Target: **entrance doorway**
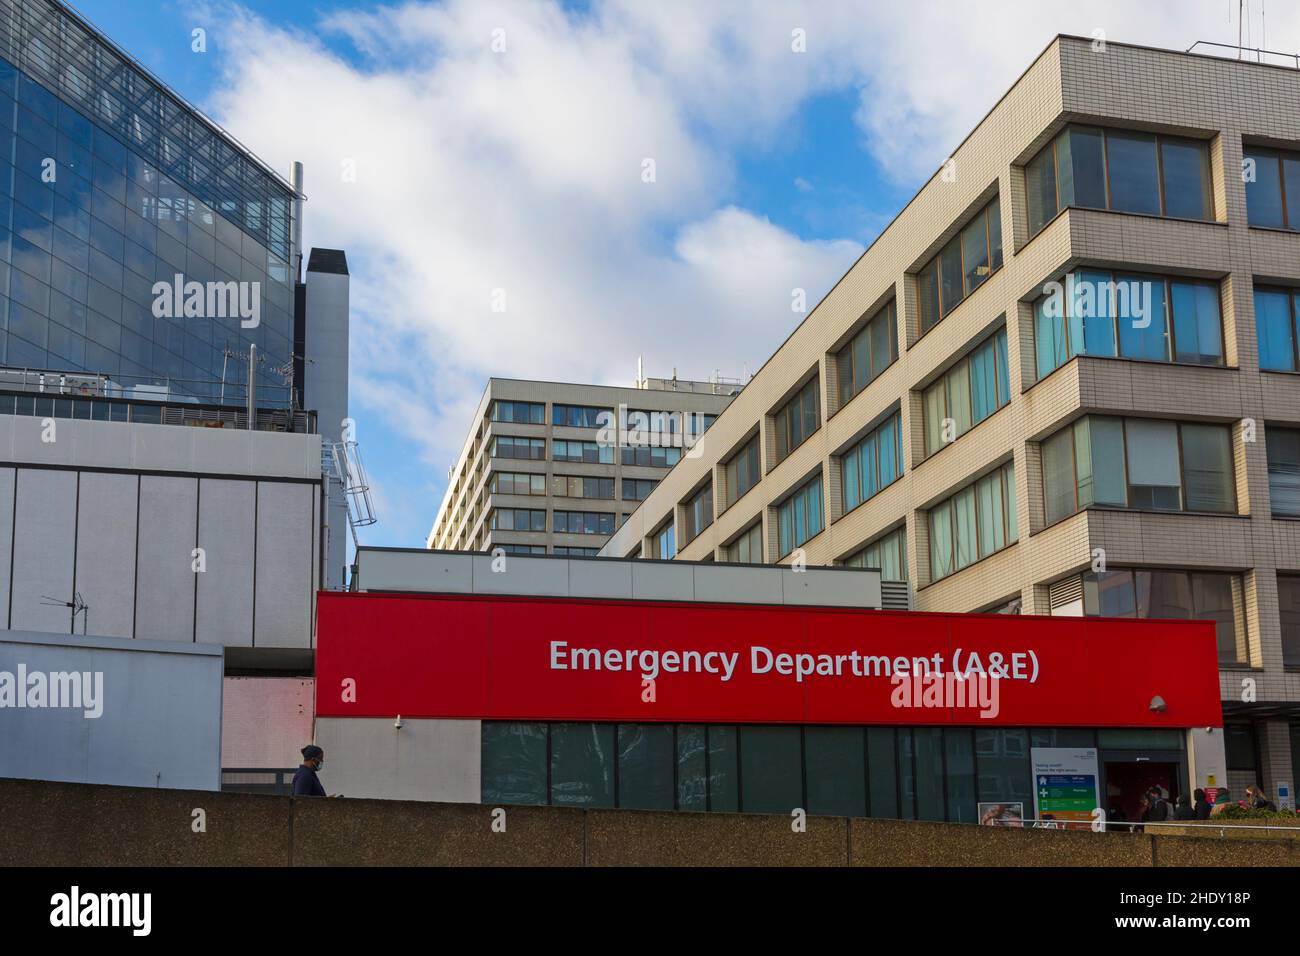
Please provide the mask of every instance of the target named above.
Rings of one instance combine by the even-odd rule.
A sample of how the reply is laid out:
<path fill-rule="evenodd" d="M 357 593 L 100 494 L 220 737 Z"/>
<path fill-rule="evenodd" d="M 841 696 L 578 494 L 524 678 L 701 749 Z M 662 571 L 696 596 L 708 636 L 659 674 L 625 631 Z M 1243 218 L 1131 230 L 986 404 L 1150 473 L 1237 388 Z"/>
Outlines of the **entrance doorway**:
<path fill-rule="evenodd" d="M 1107 818 L 1136 822 L 1140 820 L 1142 795 L 1152 787 L 1158 785 L 1169 794 L 1169 802 L 1172 807 L 1180 791 L 1179 762 L 1137 761 L 1108 761 L 1104 763 Z M 1123 817 L 1116 817 L 1115 810 L 1119 810 Z"/>

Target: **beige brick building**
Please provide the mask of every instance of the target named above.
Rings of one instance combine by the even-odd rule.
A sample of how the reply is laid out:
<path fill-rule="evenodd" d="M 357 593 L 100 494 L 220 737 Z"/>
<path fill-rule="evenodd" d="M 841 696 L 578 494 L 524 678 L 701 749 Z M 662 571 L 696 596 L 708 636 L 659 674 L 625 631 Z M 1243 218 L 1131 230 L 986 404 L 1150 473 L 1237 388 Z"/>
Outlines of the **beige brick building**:
<path fill-rule="evenodd" d="M 433 549 L 487 551 L 500 547 L 508 553 L 593 556 L 616 528 L 690 447 L 691 435 L 683 439 L 684 429 L 709 427 L 740 387 L 736 381 L 697 382 L 675 379 L 641 378 L 637 387 L 596 386 L 493 378 L 488 382 L 461 453 L 449 476 L 448 487 L 426 544 Z M 640 447 L 618 447 L 619 434 L 599 428 L 602 412 L 625 424 L 639 412 L 646 416 Z"/>
<path fill-rule="evenodd" d="M 1188 750 L 1196 785 L 1292 784 L 1300 727 L 1300 366 L 1296 351 L 1300 280 L 1300 70 L 1058 36 L 730 404 L 707 435 L 699 456 L 682 459 L 604 546 L 604 555 L 821 564 L 866 562 L 911 582 L 918 610 L 1210 617 L 1218 622 L 1226 734 L 1194 734 Z M 1058 316 L 1045 292 L 1069 274 L 1109 300 L 1070 297 Z M 714 501 L 710 525 L 688 520 L 700 492 Z M 1148 302 L 1143 309 L 1120 300 L 1129 291 Z"/>

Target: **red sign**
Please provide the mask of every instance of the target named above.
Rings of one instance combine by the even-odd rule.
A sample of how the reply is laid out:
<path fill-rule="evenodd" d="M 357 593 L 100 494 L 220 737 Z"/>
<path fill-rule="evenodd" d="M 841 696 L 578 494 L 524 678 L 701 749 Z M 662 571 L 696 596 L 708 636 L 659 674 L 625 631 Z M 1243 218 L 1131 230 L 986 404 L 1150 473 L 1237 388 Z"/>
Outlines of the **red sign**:
<path fill-rule="evenodd" d="M 408 595 L 323 592 L 318 595 L 317 716 L 603 721 L 1134 727 L 1222 726 L 1215 631 L 1211 622 L 868 611 L 850 609 L 471 595 Z M 1157 696 L 1165 707 L 1150 709 Z"/>

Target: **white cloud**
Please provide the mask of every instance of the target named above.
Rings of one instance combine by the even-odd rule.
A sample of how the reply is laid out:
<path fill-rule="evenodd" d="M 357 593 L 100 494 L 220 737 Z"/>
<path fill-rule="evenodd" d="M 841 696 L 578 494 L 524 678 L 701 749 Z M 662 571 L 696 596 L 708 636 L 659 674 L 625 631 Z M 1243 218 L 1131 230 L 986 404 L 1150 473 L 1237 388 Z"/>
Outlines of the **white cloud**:
<path fill-rule="evenodd" d="M 652 375 L 676 367 L 685 378 L 757 368 L 802 317 L 790 311 L 791 289 L 806 288 L 810 308 L 852 262 L 861 245 L 840 237 L 804 241 L 732 201 L 735 156 L 775 146 L 799 129 L 797 110 L 811 95 L 856 90 L 863 144 L 880 165 L 906 183 L 931 173 L 1056 32 L 1106 31 L 1109 38 L 1177 47 L 1226 34 L 1221 1 L 1144 3 L 1103 0 L 1086 9 L 1065 0 L 979 7 L 955 0 L 920 4 L 684 2 L 610 0 L 578 13 L 551 4 L 449 0 L 436 4 L 409 3 L 364 14 L 338 12 L 292 31 L 272 27 L 237 6 L 215 19 L 226 72 L 212 103 L 219 120 L 281 168 L 302 159 L 307 170 L 307 245 L 346 246 L 354 275 L 353 378 L 357 418 L 387 419 L 391 433 L 442 476 L 459 449 L 487 375 L 630 383 L 640 354 Z M 1300 23 L 1300 13 L 1270 10 L 1276 37 Z M 794 29 L 806 31 L 807 53 L 790 49 Z M 505 290 L 506 312 L 491 311 L 493 290 Z M 655 160 L 655 182 L 641 179 L 646 158 Z M 349 49 L 347 58 L 331 51 L 326 42 Z"/>

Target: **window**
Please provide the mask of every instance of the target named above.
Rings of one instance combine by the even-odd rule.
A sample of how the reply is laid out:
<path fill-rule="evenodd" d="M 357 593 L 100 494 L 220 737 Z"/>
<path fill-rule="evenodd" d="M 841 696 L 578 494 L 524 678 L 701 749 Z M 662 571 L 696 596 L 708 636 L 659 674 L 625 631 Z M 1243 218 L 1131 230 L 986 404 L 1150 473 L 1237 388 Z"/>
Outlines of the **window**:
<path fill-rule="evenodd" d="M 852 510 L 900 477 L 902 473 L 901 431 L 899 413 L 895 413 L 840 458 L 844 512 Z"/>
<path fill-rule="evenodd" d="M 591 441 L 561 440 L 553 440 L 553 460 L 560 461 L 613 464 L 613 446 L 601 444 Z"/>
<path fill-rule="evenodd" d="M 726 507 L 730 507 L 758 482 L 761 477 L 759 461 L 759 436 L 755 435 L 724 465 L 726 484 Z"/>
<path fill-rule="evenodd" d="M 818 474 L 786 499 L 778 508 L 780 558 L 784 557 L 819 533 L 823 528 L 822 476 Z"/>
<path fill-rule="evenodd" d="M 1268 427 L 1266 435 L 1267 455 L 1271 509 L 1273 516 L 1300 517 L 1300 430 Z"/>
<path fill-rule="evenodd" d="M 712 485 L 710 482 L 685 502 L 683 545 L 693 540 L 704 530 L 712 524 L 713 518 L 713 494 Z"/>
<path fill-rule="evenodd" d="M 1070 125 L 1025 166 L 1029 232 L 1034 236 L 1062 209 L 1073 206 L 1124 211 L 1161 216 L 1207 220 L 1212 218 L 1208 146 L 1206 142 L 1126 130 L 1113 130 Z"/>
<path fill-rule="evenodd" d="M 601 426 L 600 415 L 608 416 L 607 421 L 613 422 L 613 409 L 606 408 L 553 404 L 552 409 L 552 424 L 558 426 L 596 428 Z"/>
<path fill-rule="evenodd" d="M 1279 574 L 1277 579 L 1279 602 L 1283 659 L 1284 667 L 1289 669 L 1300 668 L 1300 575 L 1288 574 Z"/>
<path fill-rule="evenodd" d="M 896 305 L 891 302 L 873 317 L 836 356 L 838 381 L 839 406 L 843 406 L 893 363 L 898 357 L 897 346 Z"/>
<path fill-rule="evenodd" d="M 752 525 L 724 549 L 724 561 L 732 563 L 743 563 L 762 564 L 763 559 L 762 523 L 761 520 Z"/>
<path fill-rule="evenodd" d="M 681 457 L 681 447 L 627 446 L 622 448 L 621 460 L 623 465 L 631 465 L 662 468 L 669 468 L 677 464 Z M 609 453 L 612 462 L 612 449 L 608 449 Z M 602 448 L 602 453 L 607 449 Z"/>
<path fill-rule="evenodd" d="M 1242 584 L 1238 576 L 1226 573 L 1171 570 L 1121 570 L 1083 574 L 1084 598 L 1084 613 L 1091 616 L 1172 619 L 1211 620 L 1216 624 L 1219 663 L 1240 664 L 1247 659 L 1244 635 L 1239 634 L 1236 609 L 1241 604 Z"/>
<path fill-rule="evenodd" d="M 542 545 L 530 545 L 505 543 L 494 545 L 494 550 L 499 547 L 505 553 L 509 555 L 542 555 L 546 553 L 546 548 Z"/>
<path fill-rule="evenodd" d="M 521 509 L 499 508 L 492 511 L 490 519 L 490 526 L 491 530 L 516 531 L 545 531 L 546 510 L 534 509 Z"/>
<path fill-rule="evenodd" d="M 918 272 L 918 286 L 921 330 L 923 334 L 947 315 L 1002 265 L 1000 202 L 996 196 L 928 263 Z"/>
<path fill-rule="evenodd" d="M 780 462 L 803 443 L 820 426 L 819 379 L 815 376 L 775 414 L 776 438 L 776 462 Z"/>
<path fill-rule="evenodd" d="M 931 578 L 936 580 L 951 574 L 1014 543 L 1018 537 L 1015 492 L 1014 464 L 1010 462 L 929 510 Z"/>
<path fill-rule="evenodd" d="M 863 727 L 816 726 L 804 728 L 804 773 L 807 784 L 807 811 L 812 814 L 862 817 L 866 812 L 866 752 Z"/>
<path fill-rule="evenodd" d="M 561 556 L 594 557 L 599 553 L 600 548 L 571 547 L 565 546 L 554 546 L 554 554 Z"/>
<path fill-rule="evenodd" d="M 561 497 L 603 499 L 610 500 L 614 499 L 614 478 L 568 476 L 556 475 L 552 479 L 552 494 Z"/>
<path fill-rule="evenodd" d="M 491 420 L 495 422 L 527 423 L 532 424 L 544 424 L 544 404 L 528 402 L 495 400 L 492 406 Z"/>
<path fill-rule="evenodd" d="M 1088 416 L 1041 442 L 1044 483 L 1045 514 L 1048 525 L 1094 505 L 1156 510 L 1232 513 L 1236 508 L 1230 429 L 1224 425 Z"/>
<path fill-rule="evenodd" d="M 542 460 L 545 456 L 545 440 L 507 436 L 497 436 L 492 439 L 489 453 L 490 457 L 532 460 Z"/>
<path fill-rule="evenodd" d="M 658 483 L 655 479 L 641 479 L 623 478 L 621 485 L 622 500 L 629 501 L 641 501 L 646 499 Z"/>
<path fill-rule="evenodd" d="M 492 474 L 490 486 L 491 493 L 541 496 L 545 496 L 545 474 L 532 474 L 501 472 L 496 472 Z"/>
<path fill-rule="evenodd" d="M 558 533 L 611 535 L 614 530 L 614 514 L 606 512 L 557 511 L 553 512 L 553 530 Z"/>
<path fill-rule="evenodd" d="M 1259 361 L 1262 370 L 1277 371 L 1300 371 L 1300 356 L 1296 353 L 1300 337 L 1297 333 L 1297 316 L 1300 312 L 1300 290 L 1285 290 L 1257 287 L 1254 294 Z"/>
<path fill-rule="evenodd" d="M 1224 362 L 1223 336 L 1217 284 L 1212 283 L 1093 270 L 1067 274 L 1063 283 L 1048 283 L 1052 290 L 1034 304 L 1036 370 L 1039 381 L 1077 355 L 1084 355 L 1223 366 Z"/>
<path fill-rule="evenodd" d="M 855 567 L 875 568 L 881 571 L 882 580 L 893 581 L 908 581 L 906 550 L 906 527 L 901 527 L 882 537 L 845 560 L 845 565 Z"/>
<path fill-rule="evenodd" d="M 673 764 L 675 759 L 674 726 L 670 724 L 622 724 L 617 727 L 618 764 L 617 807 L 647 810 L 673 810 L 675 805 Z"/>
<path fill-rule="evenodd" d="M 614 783 L 615 769 L 615 726 L 610 724 L 572 723 L 550 724 L 551 738 L 550 788 L 552 805 L 611 807 L 615 805 Z"/>
<path fill-rule="evenodd" d="M 499 722 L 484 721 L 482 725 L 481 744 L 482 795 L 484 800 L 498 804 L 547 805 L 549 796 L 547 788 L 548 772 L 546 759 L 547 755 L 548 725 L 543 723 Z"/>
<path fill-rule="evenodd" d="M 675 527 L 671 518 L 654 534 L 652 544 L 652 556 L 660 559 L 667 560 L 675 558 L 677 550 L 676 546 Z"/>
<path fill-rule="evenodd" d="M 1278 151 L 1245 145 L 1243 155 L 1247 162 L 1245 184 L 1249 225 L 1294 230 L 1300 230 L 1300 153 Z"/>
<path fill-rule="evenodd" d="M 1030 746 L 1097 746 L 1097 736 L 1090 731 L 789 725 L 532 723 L 484 721 L 481 737 L 482 800 L 495 804 L 569 805 L 691 811 L 773 813 L 803 807 L 813 814 L 933 819 L 972 823 L 976 818 L 976 800 L 1029 804 L 1032 796 L 1029 757 Z M 1140 737 L 1144 748 L 1168 742 L 1146 733 Z M 1110 746 L 1124 746 L 1134 732 L 1117 742 L 1111 734 Z"/>
<path fill-rule="evenodd" d="M 1002 328 L 951 368 L 923 393 L 926 456 L 936 453 L 947 441 L 955 439 L 1008 403 L 1010 399 L 1009 370 L 1006 329 Z"/>
<path fill-rule="evenodd" d="M 740 729 L 740 761 L 741 801 L 746 812 L 789 814 L 792 809 L 803 804 L 801 729 L 796 726 L 756 726 L 742 725 Z"/>

